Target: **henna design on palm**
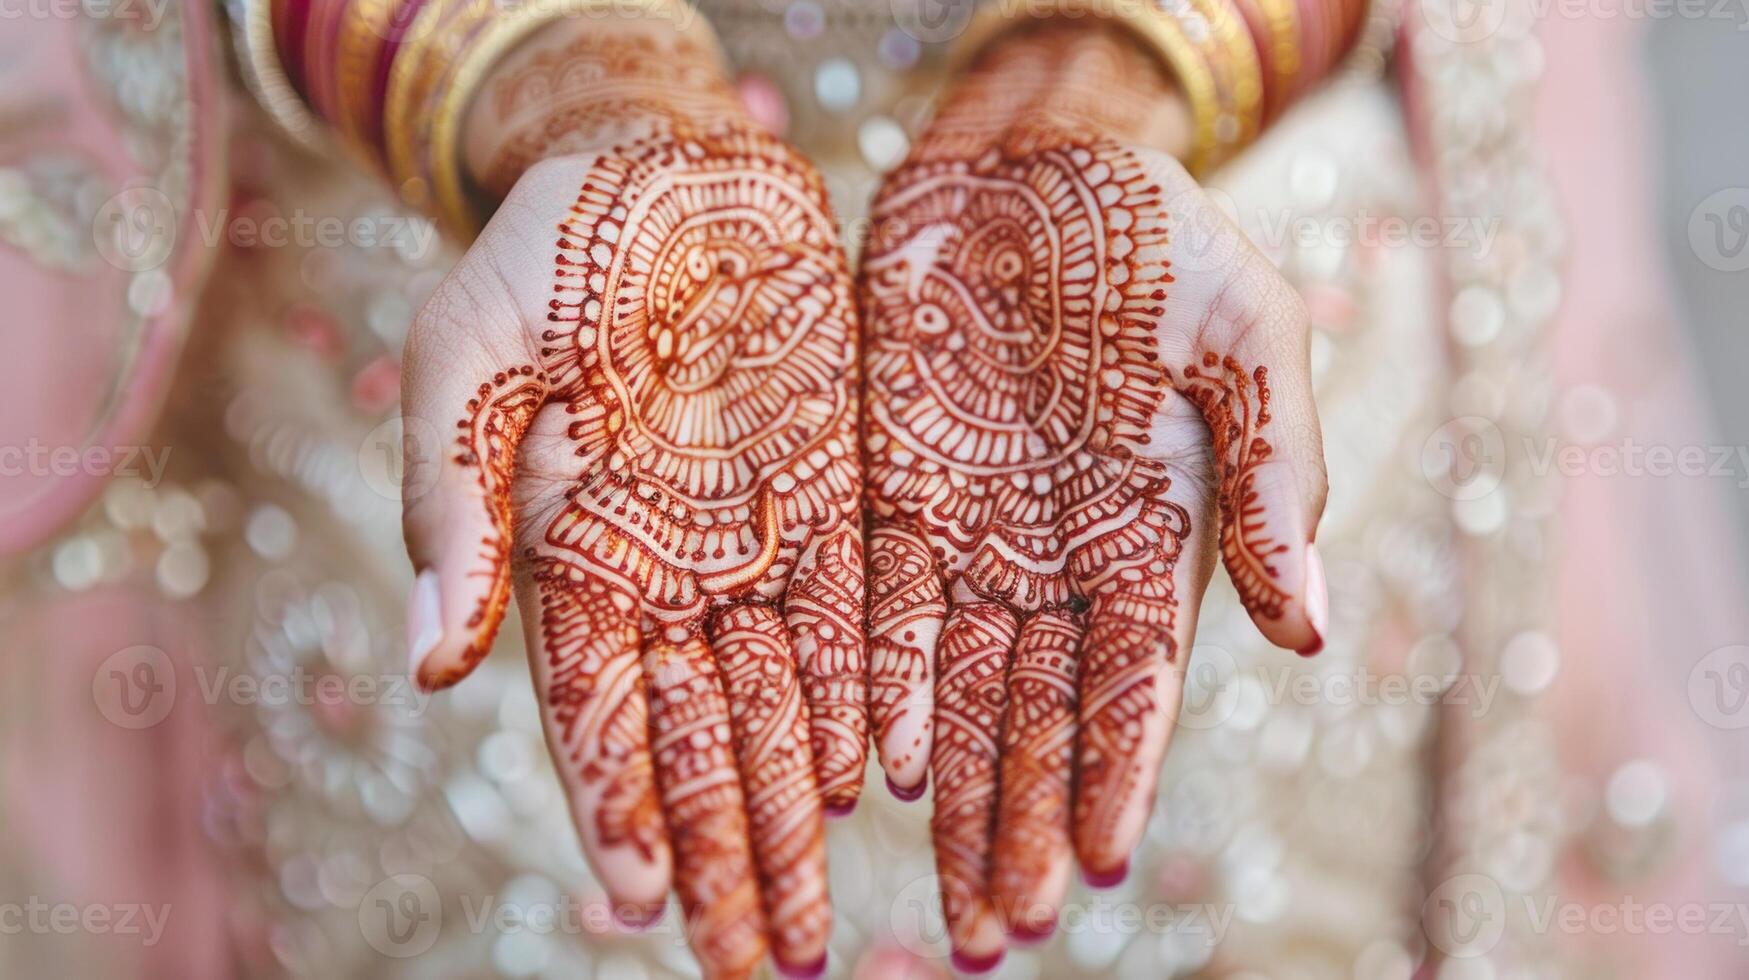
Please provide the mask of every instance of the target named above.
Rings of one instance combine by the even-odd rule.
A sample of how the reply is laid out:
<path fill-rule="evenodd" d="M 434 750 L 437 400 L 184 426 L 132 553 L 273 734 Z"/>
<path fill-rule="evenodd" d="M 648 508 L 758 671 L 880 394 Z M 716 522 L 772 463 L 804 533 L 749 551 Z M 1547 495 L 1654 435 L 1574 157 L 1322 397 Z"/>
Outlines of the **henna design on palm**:
<path fill-rule="evenodd" d="M 1074 677 L 1072 641 L 1091 623 L 1085 671 L 1081 772 L 1118 779 L 1134 757 L 1142 718 L 1155 713 L 1151 672 L 1174 657 L 1172 572 L 1191 522 L 1165 461 L 1151 455 L 1152 423 L 1170 389 L 1154 337 L 1168 286 L 1158 186 L 1117 146 L 1061 143 L 1046 151 L 993 153 L 970 164 L 951 159 L 914 165 L 885 188 L 876 208 L 883 229 L 905 229 L 868 256 L 863 272 L 863 302 L 869 324 L 867 435 L 870 507 L 876 521 L 871 584 L 877 718 L 889 766 L 918 769 L 919 728 L 934 724 L 930 764 L 937 780 L 936 843 L 947 911 L 958 947 L 975 963 L 1001 943 L 991 892 L 992 830 L 1000 808 L 1016 829 L 1015 845 L 1047 831 L 1036 819 L 1040 802 L 1066 805 L 1076 697 L 1035 672 Z M 1029 906 L 1033 888 L 1061 886 L 1066 868 L 1045 868 L 1009 846 L 1002 879 L 1010 914 Z M 1015 749 L 1049 746 L 1032 773 L 1016 768 L 998 807 L 999 741 L 1006 713 Z M 938 658 L 933 710 L 915 686 L 928 676 L 916 668 L 889 673 L 882 653 L 889 645 L 915 660 Z M 1010 658 L 1023 634 L 1024 671 L 1011 678 Z M 1092 641 L 1132 643 L 1104 658 Z M 943 591 L 954 603 L 940 627 Z"/>
<path fill-rule="evenodd" d="M 1193 183 L 1170 161 L 1111 137 L 1141 138 L 1147 122 L 1101 123 L 1102 114 L 1076 112 L 1134 52 L 1083 48 L 1073 58 L 1086 84 L 1055 89 L 1019 80 L 980 89 L 982 75 L 1065 60 L 1023 41 L 976 69 L 879 194 L 858 288 L 866 325 L 864 353 L 872 718 L 887 778 L 904 797 L 935 781 L 933 833 L 950 942 L 962 969 L 987 969 L 1002 955 L 1006 934 L 1040 936 L 1053 930 L 1075 855 L 1096 883 L 1121 877 L 1151 805 L 1216 536 L 1242 600 L 1268 634 L 1295 644 L 1316 634 L 1305 599 L 1306 541 L 1323 493 L 1294 484 L 1301 466 L 1322 473 L 1315 444 L 1278 454 L 1270 440 L 1277 361 L 1293 372 L 1289 403 L 1301 419 L 1312 419 L 1295 298 L 1257 289 L 1280 281 L 1247 246 L 1232 269 L 1179 281 L 1170 201 L 1201 201 Z"/>
<path fill-rule="evenodd" d="M 477 478 L 476 537 L 461 580 L 475 605 L 466 649 L 427 658 L 420 679 L 430 687 L 457 681 L 487 649 L 516 577 L 551 741 L 591 863 L 632 921 L 658 912 L 671 879 L 690 920 L 692 944 L 708 976 L 749 976 L 768 950 L 782 963 L 804 969 L 823 959 L 829 927 L 821 808 L 852 805 L 860 788 L 867 738 L 854 350 L 856 331 L 849 279 L 817 176 L 774 139 L 740 127 L 634 140 L 572 169 L 574 196 L 562 209 L 541 299 L 519 291 L 533 363 L 497 371 L 469 400 L 451 461 Z"/>

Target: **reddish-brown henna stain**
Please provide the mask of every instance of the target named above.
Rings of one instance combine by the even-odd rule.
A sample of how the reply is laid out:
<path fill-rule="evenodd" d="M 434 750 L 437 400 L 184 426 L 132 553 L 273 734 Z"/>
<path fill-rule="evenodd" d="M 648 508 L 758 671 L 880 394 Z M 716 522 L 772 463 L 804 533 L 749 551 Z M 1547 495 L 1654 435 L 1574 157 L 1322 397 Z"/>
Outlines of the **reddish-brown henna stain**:
<path fill-rule="evenodd" d="M 641 751 L 649 721 L 645 682 L 641 671 L 635 604 L 627 594 L 613 591 L 580 566 L 556 557 L 536 561 L 531 575 L 542 604 L 539 627 L 551 669 L 549 701 L 560 740 L 568 756 L 559 762 L 572 767 L 586 783 L 601 787 L 592 832 L 601 848 L 634 848 L 645 862 L 652 860 L 665 829 L 648 752 Z"/>
<path fill-rule="evenodd" d="M 802 666 L 802 686 L 806 698 L 818 790 L 825 807 L 842 811 L 855 804 L 867 758 L 868 669 L 862 620 L 864 557 L 860 529 L 852 525 L 824 538 L 801 560 L 786 592 L 783 608 L 792 631 L 797 662 Z"/>
<path fill-rule="evenodd" d="M 825 734 L 864 698 L 860 635 L 860 565 L 852 534 L 857 480 L 848 374 L 853 336 L 847 281 L 817 180 L 772 139 L 744 132 L 645 141 L 602 159 L 586 179 L 558 241 L 556 281 L 542 354 L 559 400 L 566 402 L 581 479 L 544 532 L 544 544 L 639 596 L 646 637 L 661 637 L 644 658 L 651 678 L 654 763 L 675 851 L 679 891 L 698 926 L 701 958 L 735 972 L 758 961 L 757 931 L 769 921 L 778 950 L 823 944 L 826 921 L 815 771 L 828 786 L 844 788 L 862 766 L 854 743 Z M 821 710 L 821 759 L 811 758 L 803 682 Z M 743 849 L 724 845 L 751 836 L 757 869 L 739 866 Z M 701 751 L 699 737 L 707 727 L 734 735 Z M 798 678 L 797 647 L 807 648 L 806 682 Z"/>
<path fill-rule="evenodd" d="M 431 691 L 452 686 L 486 655 L 509 601 L 511 592 L 508 562 L 512 523 L 510 492 L 515 447 L 543 401 L 546 384 L 545 373 L 530 365 L 521 365 L 495 374 L 491 380 L 481 383 L 467 405 L 468 414 L 457 422 L 455 464 L 476 470 L 476 478 L 493 530 L 480 541 L 479 569 L 471 574 L 489 579 L 489 585 L 465 624 L 475 634 L 457 667 L 420 677 L 421 684 Z"/>
<path fill-rule="evenodd" d="M 1019 638 L 1007 677 L 1008 699 L 1000 749 L 1000 809 L 997 823 L 1003 830 L 994 843 L 991 894 L 998 913 L 1011 928 L 1037 936 L 1054 925 L 1054 909 L 1036 910 L 1039 894 L 1053 888 L 1051 855 L 1067 855 L 1070 845 L 1069 821 L 1064 818 L 1070 811 L 1078 665 L 1084 617 L 1073 612 L 1043 612 L 1029 619 Z"/>
<path fill-rule="evenodd" d="M 940 644 L 936 694 L 938 704 L 953 710 L 938 710 L 932 766 L 936 787 L 932 831 L 945 916 L 957 932 L 971 932 L 990 911 L 989 888 L 992 834 L 997 812 L 998 735 L 1003 723 L 1009 655 L 1018 631 L 1016 614 L 994 602 L 974 602 L 957 605 L 948 619 Z"/>
<path fill-rule="evenodd" d="M 1247 607 L 1271 619 L 1280 618 L 1289 596 L 1280 585 L 1276 560 L 1290 550 L 1288 545 L 1269 536 L 1255 483 L 1257 467 L 1270 458 L 1273 449 L 1261 433 L 1271 420 L 1267 368 L 1260 366 L 1249 372 L 1233 358 L 1205 352 L 1200 363 L 1186 366 L 1182 371 L 1181 390 L 1199 407 L 1208 423 L 1216 456 L 1222 461 L 1218 504 L 1222 519 L 1222 554 L 1236 590 Z"/>
<path fill-rule="evenodd" d="M 935 842 L 952 945 L 976 961 L 990 954 L 989 912 L 1017 932 L 1041 933 L 1051 925 L 1072 833 L 1082 855 L 1104 855 L 1154 787 L 1153 764 L 1139 749 L 1160 739 L 1163 667 L 1177 657 L 1174 573 L 1190 528 L 1196 489 L 1175 487 L 1166 461 L 1185 448 L 1150 446 L 1166 398 L 1188 397 L 1210 417 L 1215 452 L 1228 462 L 1220 500 L 1250 570 L 1240 585 L 1266 616 L 1281 614 L 1273 558 L 1282 550 L 1262 533 L 1249 469 L 1267 458 L 1268 385 L 1262 369 L 1248 374 L 1222 359 L 1173 379 L 1156 343 L 1171 283 L 1164 194 L 1126 145 L 1155 143 L 1152 113 L 1168 82 L 1140 50 L 1117 34 L 1090 31 L 1068 41 L 1040 33 L 997 46 L 959 85 L 908 161 L 883 185 L 862 273 L 870 557 L 871 709 L 890 768 L 914 762 L 888 736 L 919 731 L 910 697 L 933 655 L 936 667 L 932 770 L 936 788 Z"/>
<path fill-rule="evenodd" d="M 921 734 L 933 728 L 932 717 L 915 718 L 917 733 L 907 744 L 894 748 L 889 741 L 910 712 L 924 713 L 923 706 L 910 703 L 911 693 L 924 683 L 935 654 L 936 641 L 947 609 L 934 556 L 923 533 L 895 522 L 878 525 L 871 531 L 869 545 L 869 619 L 870 707 L 876 726 L 876 737 L 892 755 L 887 764 L 895 767 L 912 765 L 921 751 Z"/>
<path fill-rule="evenodd" d="M 1155 711 L 1156 665 L 1173 655 L 1171 574 L 1190 522 L 1164 465 L 1149 454 L 1150 427 L 1169 386 L 1154 339 L 1169 282 L 1160 194 L 1132 155 L 1111 143 L 1085 144 L 1033 132 L 972 162 L 950 157 L 916 161 L 887 185 L 877 205 L 877 241 L 865 263 L 868 486 L 874 529 L 870 586 L 877 725 L 893 724 L 892 701 L 907 689 L 882 667 L 906 669 L 918 648 L 906 635 L 938 619 L 943 594 L 956 598 L 938 652 L 933 769 L 937 787 L 936 850 L 956 945 L 974 941 L 988 907 L 995 826 L 1003 810 L 1022 840 L 1048 831 L 1034 818 L 1042 801 L 1066 804 L 1069 745 L 1074 739 L 1077 698 L 1064 684 L 1018 713 L 1010 707 L 1009 657 L 1017 634 L 1041 620 L 1090 630 L 1084 650 L 1062 649 L 1016 678 L 1024 687 L 1052 668 L 1074 677 L 1067 659 L 1080 659 L 1082 809 L 1122 795 L 1118 784 L 1135 753 L 1137 720 Z M 1018 743 L 1039 747 L 1048 776 L 1040 780 L 1018 771 L 999 809 L 996 738 L 1009 724 Z M 1023 897 L 1045 856 L 1009 850 L 1003 863 L 1010 895 Z M 1060 841 L 1067 838 L 1067 812 L 1058 809 Z"/>
<path fill-rule="evenodd" d="M 673 849 L 676 888 L 692 922 L 691 939 L 708 976 L 747 976 L 766 953 L 823 948 L 828 929 L 821 806 L 855 799 L 866 755 L 867 670 L 864 657 L 853 311 L 849 280 L 818 176 L 777 141 L 741 125 L 695 130 L 677 112 L 666 127 L 598 155 L 558 228 L 547 323 L 538 331 L 540 366 L 509 371 L 483 386 L 456 462 L 479 467 L 498 537 L 483 543 L 482 568 L 501 569 L 510 525 L 510 447 L 544 404 L 562 406 L 574 480 L 529 505 L 540 524 L 519 529 L 520 559 L 540 595 L 542 641 L 551 674 L 549 707 L 573 771 L 598 804 L 591 832 L 605 848 L 630 848 L 648 858 L 664 833 Z M 481 622 L 495 622 L 508 595 L 508 581 L 496 584 Z"/>

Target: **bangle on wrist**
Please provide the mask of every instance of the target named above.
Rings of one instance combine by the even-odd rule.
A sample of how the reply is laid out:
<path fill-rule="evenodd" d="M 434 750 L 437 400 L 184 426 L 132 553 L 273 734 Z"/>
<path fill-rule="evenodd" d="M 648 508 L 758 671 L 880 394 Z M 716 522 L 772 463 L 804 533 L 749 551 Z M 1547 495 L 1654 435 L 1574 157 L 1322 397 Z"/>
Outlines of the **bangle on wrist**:
<path fill-rule="evenodd" d="M 982 7 L 962 37 L 954 56 L 962 67 L 999 36 L 1041 17 L 1094 18 L 1120 26 L 1139 39 L 1179 84 L 1191 112 L 1193 135 L 1186 166 L 1194 175 L 1207 172 L 1255 138 L 1262 125 L 1263 80 L 1257 51 L 1233 0 L 1162 0 L 1158 6 L 1148 0 L 997 0 Z"/>
<path fill-rule="evenodd" d="M 1264 84 L 1263 121 L 1272 121 L 1293 97 L 1304 61 L 1301 52 L 1301 25 L 1297 0 L 1234 0 L 1256 43 Z"/>
<path fill-rule="evenodd" d="M 462 170 L 461 119 L 496 61 L 538 29 L 564 19 L 628 17 L 669 20 L 682 27 L 696 15 L 686 0 L 229 0 L 246 81 L 271 116 L 299 142 L 310 148 L 327 148 L 330 135 L 339 135 L 341 146 L 387 176 L 407 203 L 434 212 L 452 232 L 469 237 L 483 225 L 487 210 L 475 200 Z"/>
<path fill-rule="evenodd" d="M 275 23 L 275 11 L 269 0 L 228 0 L 227 9 L 233 32 L 234 44 L 245 85 L 267 113 L 295 142 L 309 149 L 321 149 L 325 145 L 321 125 L 302 99 L 282 62 L 275 36 L 284 32 Z"/>

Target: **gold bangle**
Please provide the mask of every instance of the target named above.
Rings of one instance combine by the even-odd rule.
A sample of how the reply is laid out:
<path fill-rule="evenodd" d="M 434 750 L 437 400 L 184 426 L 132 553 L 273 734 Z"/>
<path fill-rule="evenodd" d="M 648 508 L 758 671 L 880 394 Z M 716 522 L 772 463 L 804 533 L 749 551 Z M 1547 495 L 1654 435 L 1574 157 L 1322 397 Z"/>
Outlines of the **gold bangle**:
<path fill-rule="evenodd" d="M 278 126 L 296 142 L 308 149 L 321 152 L 328 148 L 323 128 L 290 81 L 280 63 L 275 44 L 270 0 L 227 0 L 242 75 L 247 88 Z"/>
<path fill-rule="evenodd" d="M 439 215 L 459 234 L 470 237 L 482 227 L 488 215 L 481 214 L 470 199 L 463 173 L 460 137 L 463 117 L 482 81 L 499 59 L 536 29 L 561 17 L 617 11 L 648 17 L 671 17 L 683 28 L 693 12 L 680 0 L 527 0 L 522 5 L 491 20 L 465 47 L 433 112 L 430 144 L 432 185 Z"/>
<path fill-rule="evenodd" d="M 1262 129 L 1263 97 L 1263 79 L 1255 41 L 1232 0 L 1190 0 L 1208 26 L 1214 42 L 1225 54 L 1209 59 L 1217 79 L 1217 91 L 1222 97 L 1222 115 L 1217 121 L 1216 137 L 1221 161 L 1254 141 Z"/>
<path fill-rule="evenodd" d="M 1270 78 L 1266 91 L 1264 114 L 1266 121 L 1273 118 L 1293 100 L 1295 86 L 1303 64 L 1298 6 L 1295 0 L 1250 0 L 1263 27 L 1262 35 L 1254 35 L 1259 53 L 1267 52 Z"/>
<path fill-rule="evenodd" d="M 421 166 L 424 140 L 429 131 L 428 101 L 438 84 L 442 66 L 450 60 L 453 50 L 438 58 L 432 49 L 439 44 L 457 49 L 465 39 L 467 25 L 457 23 L 466 11 L 465 0 L 427 0 L 402 38 L 393 63 L 384 102 L 384 167 L 405 202 L 422 210 L 430 203 L 429 182 Z"/>
<path fill-rule="evenodd" d="M 1257 51 L 1230 0 L 1123 0 L 997 0 L 980 8 L 960 40 L 955 60 L 962 66 L 998 36 L 1040 17 L 1097 18 L 1122 26 L 1142 41 L 1176 80 L 1190 107 L 1194 139 L 1185 165 L 1192 174 L 1202 175 L 1235 153 L 1261 130 L 1262 83 Z"/>
<path fill-rule="evenodd" d="M 337 129 L 358 146 L 368 149 L 373 138 L 369 121 L 372 109 L 374 73 L 387 40 L 391 17 L 397 6 L 396 0 L 350 0 L 338 35 L 335 69 L 339 118 L 333 121 Z"/>

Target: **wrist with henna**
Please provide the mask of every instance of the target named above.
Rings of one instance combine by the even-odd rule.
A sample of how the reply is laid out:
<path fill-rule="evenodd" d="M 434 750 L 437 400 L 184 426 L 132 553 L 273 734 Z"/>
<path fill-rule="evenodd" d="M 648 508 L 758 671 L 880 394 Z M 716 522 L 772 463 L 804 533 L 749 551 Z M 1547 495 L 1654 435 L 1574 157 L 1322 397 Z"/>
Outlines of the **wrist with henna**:
<path fill-rule="evenodd" d="M 913 159 L 972 156 L 998 143 L 1009 152 L 1026 153 L 1041 142 L 1109 140 L 1181 156 L 1189 147 L 1192 128 L 1189 108 L 1170 72 L 1122 28 L 1098 22 L 1052 21 L 1010 32 L 985 48 L 951 84 Z"/>
<path fill-rule="evenodd" d="M 606 24 L 590 21 L 541 32 L 503 58 L 469 111 L 464 151 L 468 172 L 481 192 L 500 201 L 532 164 L 551 157 L 599 151 L 681 129 L 702 130 L 747 118 L 727 79 L 719 55 L 702 21 L 685 30 L 664 19 L 633 19 Z"/>

